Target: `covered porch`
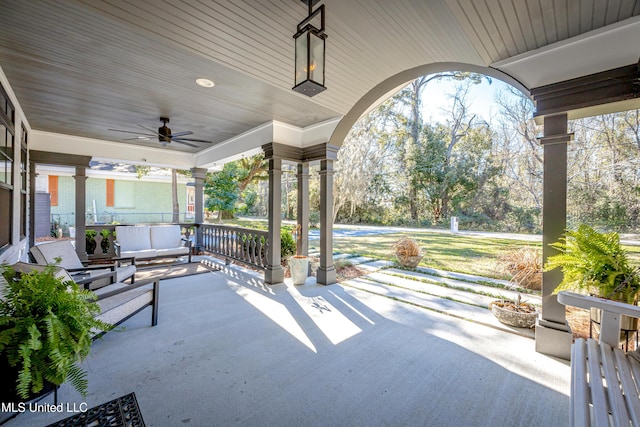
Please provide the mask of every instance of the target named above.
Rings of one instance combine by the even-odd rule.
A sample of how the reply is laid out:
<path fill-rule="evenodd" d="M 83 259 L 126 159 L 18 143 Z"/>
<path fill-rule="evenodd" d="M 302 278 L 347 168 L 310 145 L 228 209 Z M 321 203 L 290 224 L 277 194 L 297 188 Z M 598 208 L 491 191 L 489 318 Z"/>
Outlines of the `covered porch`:
<path fill-rule="evenodd" d="M 228 426 L 233 425 L 350 425 L 354 426 L 391 425 L 485 426 L 490 425 L 568 425 L 570 367 L 567 362 L 535 353 L 533 340 L 339 285 L 266 285 L 262 275 L 233 265 L 220 271 L 161 281 L 159 324 L 150 328 L 146 311 L 125 322 L 124 332 L 110 332 L 94 343 L 90 357 L 82 364 L 89 371 L 89 394 L 85 399 L 65 384 L 58 392 L 61 402 L 85 402 L 90 408 L 134 391 L 146 425 Z M 72 414 L 23 413 L 5 425 L 45 425 Z"/>
<path fill-rule="evenodd" d="M 6 1 L 0 24 L 0 81 L 5 106 L 12 104 L 14 111 L 4 114 L 4 179 L 0 184 L 0 262 L 26 260 L 32 237 L 30 163 L 55 158 L 76 166 L 76 216 L 84 218 L 83 164 L 91 158 L 191 169 L 200 185 L 207 169 L 264 150 L 270 163 L 269 257 L 262 275 L 231 266 L 221 272 L 162 281 L 158 326 L 150 329 L 141 315 L 128 320 L 126 333 L 108 333 L 86 362 L 90 384 L 89 407 L 135 390 L 146 422 L 151 425 L 351 424 L 424 425 L 567 425 L 569 366 L 555 357 L 568 358 L 572 336 L 553 291 L 561 279 L 556 273 L 544 275 L 542 312 L 535 341 L 408 306 L 333 284 L 331 185 L 336 152 L 354 123 L 386 96 L 419 76 L 446 71 L 476 72 L 506 81 L 538 102 L 537 116 L 545 125 L 544 242 L 556 241 L 566 227 L 566 146 L 571 138 L 567 119 L 640 107 L 636 41 L 640 35 L 640 8 L 635 1 L 558 2 L 559 7 L 530 7 L 526 1 L 502 1 L 479 7 L 472 1 L 422 2 L 409 0 L 378 2 L 325 0 L 327 15 L 327 90 L 311 99 L 292 91 L 294 55 L 291 36 L 308 9 L 305 1 L 238 2 L 212 1 L 201 14 L 190 2 L 143 3 L 122 1 L 53 3 Z M 319 282 L 328 285 L 297 288 L 283 284 L 278 245 L 280 225 L 279 181 L 281 161 L 296 161 L 302 189 L 309 161 L 321 161 L 323 194 L 321 224 L 323 229 Z M 170 114 L 175 131 L 193 131 L 196 137 L 211 140 L 208 146 L 157 145 L 164 139 L 124 141 L 111 128 L 135 130 Z M 25 414 L 7 425 L 45 424 L 53 420 L 46 414 Z M 202 76 L 216 79 L 216 88 L 206 93 L 194 83 Z M 66 385 L 60 390 L 63 401 L 80 400 Z M 195 211 L 201 215 L 204 203 L 198 197 Z"/>

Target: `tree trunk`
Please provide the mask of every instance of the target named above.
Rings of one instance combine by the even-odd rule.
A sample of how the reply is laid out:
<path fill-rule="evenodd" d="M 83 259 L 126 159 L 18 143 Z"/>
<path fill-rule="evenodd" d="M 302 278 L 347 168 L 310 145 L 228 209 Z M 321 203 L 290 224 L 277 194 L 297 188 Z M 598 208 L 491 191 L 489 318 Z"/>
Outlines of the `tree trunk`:
<path fill-rule="evenodd" d="M 171 182 L 172 188 L 171 186 L 172 196 L 172 223 L 179 223 L 179 206 L 177 190 L 177 173 L 176 169 L 171 169 Z"/>

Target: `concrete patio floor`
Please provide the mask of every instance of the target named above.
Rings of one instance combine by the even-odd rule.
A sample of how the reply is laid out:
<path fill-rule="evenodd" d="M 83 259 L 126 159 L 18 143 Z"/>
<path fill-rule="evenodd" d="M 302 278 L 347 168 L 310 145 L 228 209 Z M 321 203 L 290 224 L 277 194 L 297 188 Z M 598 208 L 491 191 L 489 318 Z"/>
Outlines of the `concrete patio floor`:
<path fill-rule="evenodd" d="M 65 383 L 58 392 L 60 402 L 85 403 L 90 407 L 135 391 L 146 426 L 540 426 L 568 426 L 570 369 L 568 363 L 536 353 L 533 340 L 338 285 L 318 286 L 310 278 L 304 286 L 288 284 L 265 286 L 261 275 L 232 265 L 222 271 L 161 281 L 159 326 L 150 327 L 150 308 L 126 322 L 124 332 L 111 332 L 95 343 L 84 365 L 89 374 L 89 393 L 84 399 Z M 65 418 L 71 414 L 25 413 L 8 422 L 7 426 L 41 426 Z"/>

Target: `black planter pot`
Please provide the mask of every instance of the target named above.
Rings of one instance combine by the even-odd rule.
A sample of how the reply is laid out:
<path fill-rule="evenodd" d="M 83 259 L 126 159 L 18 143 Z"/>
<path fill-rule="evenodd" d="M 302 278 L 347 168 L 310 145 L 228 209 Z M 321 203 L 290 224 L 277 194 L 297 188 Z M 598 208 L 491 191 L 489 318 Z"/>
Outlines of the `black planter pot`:
<path fill-rule="evenodd" d="M 4 354 L 0 359 L 0 371 L 2 374 L 3 379 L 0 383 L 0 402 L 5 403 L 13 403 L 28 402 L 39 398 L 54 391 L 56 387 L 53 383 L 45 380 L 43 389 L 37 393 L 31 393 L 27 399 L 24 399 L 17 395 L 16 386 L 19 371 L 17 367 L 11 367 L 8 362 Z"/>
<path fill-rule="evenodd" d="M 86 240 L 86 250 L 87 254 L 94 254 L 97 244 L 95 240 Z"/>

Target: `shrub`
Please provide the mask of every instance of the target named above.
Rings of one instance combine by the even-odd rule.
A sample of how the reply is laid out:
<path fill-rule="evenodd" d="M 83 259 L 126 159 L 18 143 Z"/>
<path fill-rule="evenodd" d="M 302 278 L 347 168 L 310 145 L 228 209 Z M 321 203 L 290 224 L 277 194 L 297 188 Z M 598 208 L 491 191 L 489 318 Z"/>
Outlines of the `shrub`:
<path fill-rule="evenodd" d="M 407 257 L 412 256 L 416 256 L 420 255 L 421 250 L 419 245 L 414 239 L 407 237 L 403 237 L 394 244 L 394 248 L 397 256 Z"/>
<path fill-rule="evenodd" d="M 519 247 L 497 257 L 501 272 L 512 276 L 511 280 L 519 286 L 534 290 L 540 290 L 542 278 L 542 256 L 539 250 L 531 247 Z"/>
<path fill-rule="evenodd" d="M 295 254 L 296 252 L 296 243 L 290 231 L 286 229 L 281 229 L 281 240 L 280 238 L 281 245 L 281 257 L 283 260 Z"/>

